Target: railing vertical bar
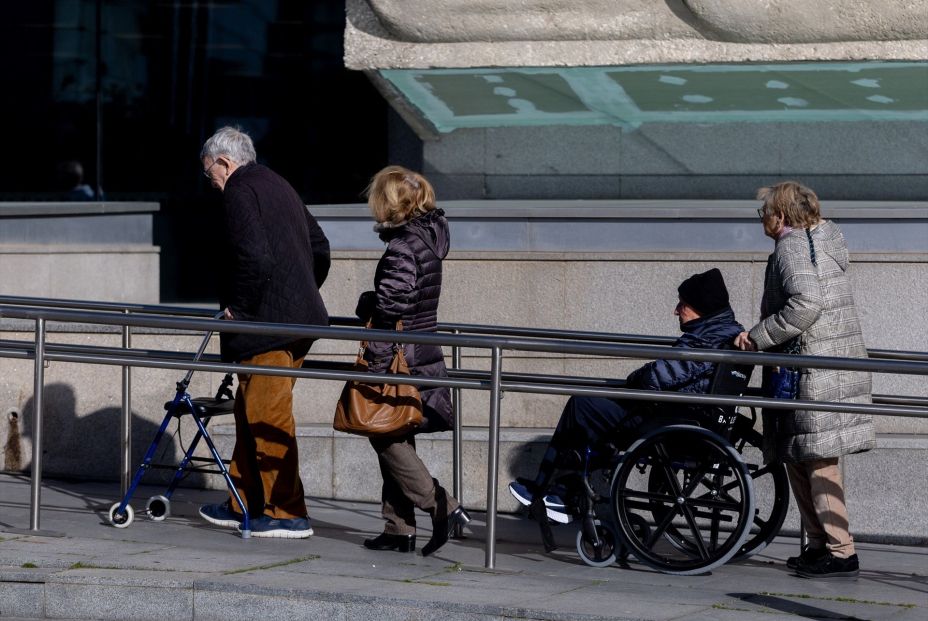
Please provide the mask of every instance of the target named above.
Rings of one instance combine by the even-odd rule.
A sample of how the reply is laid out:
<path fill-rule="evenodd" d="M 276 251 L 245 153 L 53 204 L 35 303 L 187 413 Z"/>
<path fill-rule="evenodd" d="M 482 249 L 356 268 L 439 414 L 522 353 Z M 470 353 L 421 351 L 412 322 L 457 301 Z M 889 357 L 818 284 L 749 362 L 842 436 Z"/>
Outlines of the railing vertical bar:
<path fill-rule="evenodd" d="M 463 427 L 461 398 L 462 392 L 460 388 L 454 387 L 452 391 L 453 431 L 452 457 L 453 463 L 453 495 L 461 504 L 465 504 L 463 489 L 463 469 L 462 465 L 463 453 L 462 449 L 463 441 Z M 461 369 L 462 363 L 460 346 L 454 345 L 452 349 L 452 368 L 456 370 Z M 456 525 L 454 535 L 459 538 L 462 533 L 462 526 Z M 452 334 L 459 334 L 459 330 L 454 330 Z"/>
<path fill-rule="evenodd" d="M 499 456 L 500 414 L 501 396 L 501 376 L 502 356 L 500 346 L 494 346 L 491 350 L 491 378 L 489 424 L 487 481 L 486 542 L 485 567 L 489 569 L 495 568 L 496 554 L 496 529 Z"/>
<path fill-rule="evenodd" d="M 35 531 L 40 531 L 40 514 L 42 467 L 44 387 L 45 345 L 46 331 L 46 321 L 43 317 L 36 320 L 34 372 L 34 384 L 32 434 L 31 488 L 30 511 L 30 530 Z"/>
<path fill-rule="evenodd" d="M 122 413 L 120 431 L 120 445 L 121 467 L 120 475 L 121 487 L 121 496 L 125 496 L 129 487 L 131 462 L 131 366 L 122 366 Z M 123 325 L 122 344 L 123 349 L 127 350 L 131 348 L 131 325 Z M 128 314 L 128 310 L 123 311 Z"/>

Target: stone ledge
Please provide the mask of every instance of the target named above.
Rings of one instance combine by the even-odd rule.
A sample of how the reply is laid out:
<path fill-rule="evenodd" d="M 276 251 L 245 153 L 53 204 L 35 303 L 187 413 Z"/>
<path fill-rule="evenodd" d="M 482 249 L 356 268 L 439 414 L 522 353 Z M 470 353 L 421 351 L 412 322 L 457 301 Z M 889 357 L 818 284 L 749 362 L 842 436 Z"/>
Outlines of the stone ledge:
<path fill-rule="evenodd" d="M 461 67 L 586 66 L 676 63 L 768 62 L 828 60 L 923 60 L 925 40 L 882 41 L 874 40 L 834 40 L 820 35 L 811 43 L 807 35 L 790 44 L 769 42 L 710 40 L 680 20 L 671 19 L 672 12 L 660 3 L 649 3 L 651 9 L 662 13 L 655 24 L 643 30 L 637 21 L 631 36 L 621 40 L 617 34 L 599 34 L 600 40 L 557 40 L 566 30 L 562 20 L 549 17 L 541 28 L 526 33 L 527 19 L 520 11 L 518 19 L 493 19 L 477 16 L 476 24 L 493 24 L 495 32 L 523 33 L 515 36 L 524 40 L 503 40 L 473 35 L 462 42 L 460 20 L 454 20 L 450 28 L 457 28 L 458 40 L 429 42 L 399 40 L 388 30 L 366 0 L 349 0 L 346 4 L 347 17 L 344 38 L 346 68 L 363 70 L 391 68 Z M 832 29 L 834 20 L 814 22 L 812 30 Z M 567 21 L 577 28 L 578 6 L 570 4 L 570 17 Z M 764 12 L 754 10 L 750 22 L 763 21 Z M 915 21 L 908 20 L 909 26 L 916 26 L 916 36 L 925 37 Z M 590 39 L 590 28 L 583 28 L 581 39 Z M 896 17 L 904 19 L 907 14 L 897 8 Z M 795 36 L 797 29 L 790 26 L 787 37 Z M 597 17 L 595 29 L 602 27 L 604 20 Z M 783 24 L 778 14 L 776 23 Z M 436 34 L 429 27 L 425 32 Z"/>
<path fill-rule="evenodd" d="M 133 213 L 147 213 L 158 212 L 160 208 L 160 202 L 139 202 L 135 201 L 117 202 L 76 202 L 39 201 L 35 202 L 0 202 L 0 217 L 46 216 L 61 216 Z"/>
<path fill-rule="evenodd" d="M 150 244 L 61 244 L 25 244 L 4 243 L 0 245 L 0 255 L 30 254 L 49 255 L 74 254 L 89 255 L 124 254 L 160 254 L 161 250 L 159 246 L 154 246 Z"/>
<path fill-rule="evenodd" d="M 877 449 L 858 455 L 852 455 L 842 460 L 855 537 L 860 541 L 922 545 L 928 541 L 928 526 L 920 516 L 928 514 L 928 495 L 922 494 L 923 480 L 911 474 L 928 468 L 928 434 L 877 434 Z M 309 495 L 323 498 L 376 502 L 380 497 L 380 481 L 376 459 L 365 438 L 334 432 L 328 424 L 298 425 L 297 431 L 303 479 Z M 507 491 L 506 484 L 516 476 L 533 476 L 546 448 L 552 428 L 502 428 L 500 434 L 497 506 L 502 513 L 519 511 L 520 507 Z M 486 506 L 488 430 L 482 427 L 465 427 L 463 451 L 464 492 L 462 501 L 469 507 L 482 511 Z M 417 448 L 421 458 L 436 478 L 450 489 L 452 481 L 451 432 L 418 435 Z M 212 433 L 221 454 L 230 454 L 234 440 L 234 426 L 227 424 L 214 426 Z M 793 503 L 783 527 L 783 534 L 799 532 L 798 512 Z M 222 479 L 212 478 L 206 483 L 217 490 L 224 487 Z"/>
<path fill-rule="evenodd" d="M 928 450 L 928 434 L 877 434 L 877 449 L 905 449 Z M 500 432 L 500 442 L 546 442 L 553 430 L 549 428 L 535 428 L 525 427 L 521 428 L 501 427 Z M 296 437 L 327 438 L 331 437 L 346 438 L 357 438 L 357 436 L 336 431 L 326 424 L 301 424 L 296 427 Z M 484 427 L 463 427 L 463 439 L 467 442 L 488 440 L 488 429 Z M 227 435 L 234 436 L 234 424 L 217 424 L 211 427 L 211 435 Z M 451 441 L 453 436 L 451 431 L 423 434 L 416 437 L 437 441 Z"/>
<path fill-rule="evenodd" d="M 746 220 L 757 223 L 757 200 L 658 200 L 575 200 L 529 199 L 523 200 L 501 199 L 497 200 L 438 200 L 437 205 L 446 210 L 452 219 L 548 219 L 563 220 L 566 216 L 572 221 L 607 219 L 622 220 L 644 218 L 650 220 L 673 219 L 699 220 L 704 219 Z M 828 200 L 826 204 L 828 216 L 837 219 L 893 220 L 928 219 L 928 201 L 866 201 Z M 316 218 L 333 220 L 352 219 L 371 220 L 369 208 L 363 204 L 317 204 L 307 206 Z"/>

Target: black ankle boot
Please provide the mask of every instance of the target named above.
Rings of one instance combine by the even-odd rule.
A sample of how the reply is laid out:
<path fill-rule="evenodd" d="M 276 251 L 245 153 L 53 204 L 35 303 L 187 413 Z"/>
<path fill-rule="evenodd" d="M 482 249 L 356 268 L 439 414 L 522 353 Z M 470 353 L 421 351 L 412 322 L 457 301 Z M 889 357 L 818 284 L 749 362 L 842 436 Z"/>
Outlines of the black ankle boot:
<path fill-rule="evenodd" d="M 457 525 L 463 526 L 469 523 L 471 519 L 464 507 L 459 505 L 456 509 L 449 514 L 442 513 L 443 519 L 437 518 L 433 520 L 433 534 L 429 541 L 422 549 L 422 556 L 429 556 L 440 548 L 447 542 Z"/>
<path fill-rule="evenodd" d="M 383 533 L 374 538 L 364 540 L 363 544 L 365 548 L 373 550 L 394 550 L 400 552 L 413 552 L 415 549 L 416 539 L 416 535 L 398 535 Z"/>

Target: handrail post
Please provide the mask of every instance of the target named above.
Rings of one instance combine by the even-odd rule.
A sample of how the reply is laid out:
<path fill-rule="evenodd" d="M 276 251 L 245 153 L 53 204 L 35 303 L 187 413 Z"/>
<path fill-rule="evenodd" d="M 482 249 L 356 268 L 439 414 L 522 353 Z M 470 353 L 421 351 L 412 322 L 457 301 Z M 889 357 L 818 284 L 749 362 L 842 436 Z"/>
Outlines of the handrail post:
<path fill-rule="evenodd" d="M 120 429 L 120 445 L 121 467 L 120 473 L 121 489 L 121 496 L 125 496 L 129 487 L 131 462 L 131 367 L 127 365 L 122 367 L 122 413 Z M 131 347 L 131 326 L 127 324 L 122 327 L 122 348 L 128 351 Z M 129 310 L 124 310 L 125 315 L 129 314 Z"/>
<path fill-rule="evenodd" d="M 463 488 L 462 449 L 463 441 L 463 427 L 461 397 L 462 393 L 461 388 L 452 388 L 452 403 L 453 427 L 452 447 L 453 475 L 453 495 L 460 503 L 464 505 Z M 461 355 L 461 348 L 457 345 L 452 345 L 452 368 L 456 370 L 461 368 L 462 364 Z M 455 528 L 455 537 L 460 537 L 462 533 L 462 527 L 459 523 Z M 460 334 L 460 330 L 454 329 L 453 334 Z"/>
<path fill-rule="evenodd" d="M 485 568 L 490 569 L 495 569 L 496 545 L 497 490 L 498 486 L 500 417 L 501 389 L 501 368 L 502 358 L 500 346 L 494 346 L 491 350 L 491 378 L 489 424 L 487 484 L 486 541 Z"/>
<path fill-rule="evenodd" d="M 40 515 L 43 439 L 42 435 L 44 398 L 44 375 L 45 353 L 46 323 L 44 318 L 37 318 L 36 323 L 34 373 L 34 389 L 33 402 L 31 484 L 30 515 L 30 531 L 40 531 Z"/>

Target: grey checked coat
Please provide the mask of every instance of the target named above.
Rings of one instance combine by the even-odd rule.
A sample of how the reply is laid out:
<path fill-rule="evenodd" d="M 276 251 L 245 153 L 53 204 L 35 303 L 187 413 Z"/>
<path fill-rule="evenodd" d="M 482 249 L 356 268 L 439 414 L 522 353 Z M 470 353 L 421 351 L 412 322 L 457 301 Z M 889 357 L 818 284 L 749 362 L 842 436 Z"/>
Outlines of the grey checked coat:
<path fill-rule="evenodd" d="M 759 350 L 771 349 L 799 335 L 801 354 L 838 357 L 863 357 L 867 355 L 847 273 L 849 262 L 846 244 L 838 225 L 826 220 L 811 232 L 818 266 L 812 264 L 809 240 L 804 229 L 796 229 L 777 241 L 774 253 L 768 259 L 762 305 L 762 321 L 749 332 Z M 764 454 L 768 461 L 774 457 L 790 462 L 833 457 L 869 450 L 876 444 L 871 416 L 847 413 L 798 410 L 792 412 L 777 410 L 764 416 Z M 821 369 L 804 369 L 800 375 L 799 398 L 805 400 L 859 403 L 869 403 L 871 399 L 871 378 L 868 372 Z"/>

